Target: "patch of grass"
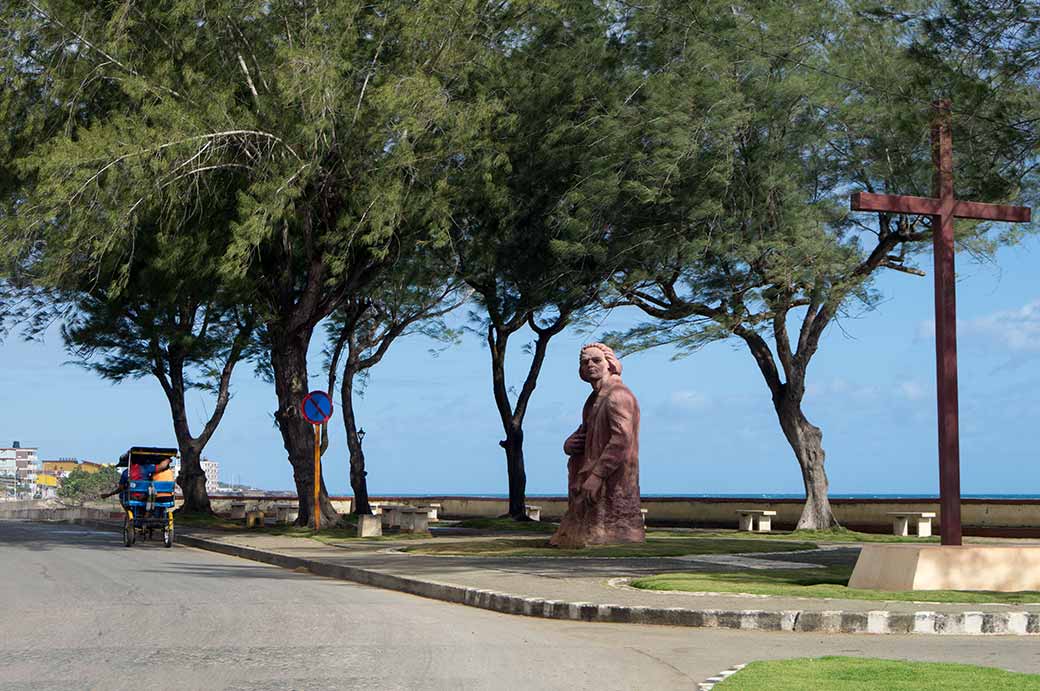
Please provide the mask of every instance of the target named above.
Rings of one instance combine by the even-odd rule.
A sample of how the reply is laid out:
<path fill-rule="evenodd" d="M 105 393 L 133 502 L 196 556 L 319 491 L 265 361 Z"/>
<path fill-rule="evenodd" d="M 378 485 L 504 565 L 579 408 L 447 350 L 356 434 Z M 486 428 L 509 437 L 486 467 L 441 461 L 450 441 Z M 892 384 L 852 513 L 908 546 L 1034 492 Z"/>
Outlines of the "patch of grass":
<path fill-rule="evenodd" d="M 432 536 L 428 533 L 400 533 L 364 538 L 356 537 L 356 525 L 348 524 L 347 526 L 330 529 L 323 529 L 317 532 L 307 527 L 289 526 L 277 526 L 254 530 L 250 532 L 301 538 L 308 538 L 327 544 L 346 542 L 393 541 L 420 539 L 427 539 Z"/>
<path fill-rule="evenodd" d="M 850 542 L 893 543 L 940 543 L 940 536 L 921 537 L 911 536 L 905 537 L 887 534 L 864 533 L 841 528 L 826 530 L 802 530 L 783 532 L 755 533 L 736 531 L 715 531 L 697 532 L 692 534 L 705 537 L 724 537 L 734 539 L 797 540 L 820 542 Z M 662 537 L 689 537 L 691 532 L 660 530 L 649 530 L 647 536 Z"/>
<path fill-rule="evenodd" d="M 561 549 L 550 546 L 547 540 L 532 538 L 521 538 L 474 541 L 456 541 L 418 546 L 407 550 L 415 553 L 466 556 L 507 556 L 530 557 L 572 556 L 583 557 L 666 557 L 696 554 L 726 554 L 748 552 L 766 552 L 793 551 L 815 549 L 815 544 L 803 542 L 756 541 L 737 539 L 719 539 L 686 536 L 685 538 L 648 538 L 645 543 L 593 546 L 582 549 Z"/>
<path fill-rule="evenodd" d="M 752 571 L 721 573 L 668 573 L 635 580 L 629 584 L 635 587 L 650 590 L 673 590 L 678 591 L 736 593 L 790 597 L 829 598 L 880 601 L 903 601 L 949 603 L 1007 603 L 1012 604 L 1040 602 L 1040 592 L 1027 591 L 1010 593 L 982 591 L 976 592 L 939 590 L 927 591 L 882 591 L 847 588 L 847 584 L 852 572 L 852 567 L 832 566 L 824 569 Z"/>
<path fill-rule="evenodd" d="M 460 521 L 453 527 L 502 532 L 549 533 L 553 533 L 556 528 L 555 524 L 536 521 L 516 521 L 510 518 L 475 518 Z"/>
<path fill-rule="evenodd" d="M 823 657 L 754 662 L 714 687 L 722 691 L 801 691 L 805 689 L 826 689 L 830 691 L 946 691 L 950 689 L 985 689 L 989 691 L 1040 691 L 1040 675 L 1015 673 L 993 668 L 949 663 L 929 663 L 846 657 Z"/>

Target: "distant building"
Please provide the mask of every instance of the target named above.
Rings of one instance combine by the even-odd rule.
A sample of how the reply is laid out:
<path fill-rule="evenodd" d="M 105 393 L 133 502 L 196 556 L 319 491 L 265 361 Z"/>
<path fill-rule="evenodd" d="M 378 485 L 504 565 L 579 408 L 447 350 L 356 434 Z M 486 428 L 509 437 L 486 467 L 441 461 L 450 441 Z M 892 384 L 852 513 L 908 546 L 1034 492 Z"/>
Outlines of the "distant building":
<path fill-rule="evenodd" d="M 44 499 L 56 497 L 59 484 L 58 479 L 54 476 L 46 474 L 41 474 L 36 477 L 34 485 L 34 494 Z"/>
<path fill-rule="evenodd" d="M 80 466 L 79 462 L 74 459 L 64 459 L 60 460 L 42 461 L 42 473 L 49 475 L 53 475 L 60 478 L 64 478 L 73 470 Z"/>
<path fill-rule="evenodd" d="M 215 493 L 218 491 L 219 475 L 219 463 L 204 458 L 201 462 L 201 467 L 206 477 L 206 490 L 207 494 Z"/>
<path fill-rule="evenodd" d="M 23 448 L 19 441 L 14 441 L 12 447 L 0 447 L 0 475 L 15 477 L 18 467 L 18 461 L 25 461 L 27 466 L 38 468 L 38 457 L 37 453 L 38 449 L 34 447 L 29 447 Z"/>
<path fill-rule="evenodd" d="M 34 490 L 34 483 L 39 467 L 37 448 L 33 447 L 22 447 L 19 441 L 14 441 L 11 447 L 0 447 L 0 483 L 4 488 L 4 494 L 13 494 L 15 498 L 30 493 Z"/>

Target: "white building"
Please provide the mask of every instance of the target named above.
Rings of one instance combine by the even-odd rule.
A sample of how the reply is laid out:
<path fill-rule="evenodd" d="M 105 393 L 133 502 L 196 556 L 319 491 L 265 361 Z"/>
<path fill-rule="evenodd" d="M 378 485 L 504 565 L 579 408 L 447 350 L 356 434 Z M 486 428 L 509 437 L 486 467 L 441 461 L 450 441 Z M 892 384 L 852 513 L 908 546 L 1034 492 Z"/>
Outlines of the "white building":
<path fill-rule="evenodd" d="M 219 463 L 206 459 L 202 459 L 200 465 L 206 477 L 206 489 L 207 495 L 218 492 L 219 469 Z"/>
<path fill-rule="evenodd" d="M 34 447 L 22 447 L 19 441 L 14 441 L 11 447 L 0 447 L 0 477 L 5 478 L 5 484 L 10 484 L 13 480 L 21 491 L 30 491 L 31 481 L 35 481 L 35 476 L 40 467 L 38 457 L 38 449 Z"/>

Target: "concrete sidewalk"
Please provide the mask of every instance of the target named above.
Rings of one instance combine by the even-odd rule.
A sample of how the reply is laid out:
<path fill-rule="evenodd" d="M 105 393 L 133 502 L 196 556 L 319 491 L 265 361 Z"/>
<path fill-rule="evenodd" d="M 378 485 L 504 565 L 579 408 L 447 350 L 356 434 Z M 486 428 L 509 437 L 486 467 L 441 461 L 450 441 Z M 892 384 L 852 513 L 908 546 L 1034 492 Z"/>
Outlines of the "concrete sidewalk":
<path fill-rule="evenodd" d="M 760 630 L 836 633 L 988 635 L 1040 635 L 1040 602 L 1026 605 L 919 603 L 645 591 L 625 586 L 628 577 L 673 571 L 727 571 L 806 564 L 854 563 L 860 547 L 853 545 L 828 545 L 815 551 L 669 558 L 589 558 L 457 557 L 414 555 L 401 551 L 424 541 L 349 541 L 328 545 L 310 539 L 254 533 L 235 533 L 185 528 L 177 537 L 178 543 L 288 568 L 303 568 L 316 574 L 511 614 L 569 620 Z"/>

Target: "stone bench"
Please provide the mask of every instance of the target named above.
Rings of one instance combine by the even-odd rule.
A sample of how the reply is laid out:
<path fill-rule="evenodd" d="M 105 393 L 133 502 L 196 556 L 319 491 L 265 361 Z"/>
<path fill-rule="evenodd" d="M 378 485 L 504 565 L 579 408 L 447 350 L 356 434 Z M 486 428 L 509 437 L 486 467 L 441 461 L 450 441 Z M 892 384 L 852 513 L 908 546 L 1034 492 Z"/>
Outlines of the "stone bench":
<path fill-rule="evenodd" d="M 771 518 L 778 513 L 774 510 L 738 509 L 735 512 L 739 515 L 739 530 L 743 531 L 764 532 L 771 532 Z"/>
<path fill-rule="evenodd" d="M 645 529 L 646 523 L 646 516 L 649 510 L 645 509 L 640 509 L 642 521 Z"/>
<path fill-rule="evenodd" d="M 920 537 L 927 537 L 932 535 L 932 521 L 936 516 L 936 512 L 887 512 L 887 515 L 893 516 L 893 534 L 899 536 L 909 536 L 909 525 L 912 520 L 915 525 L 915 534 Z"/>
<path fill-rule="evenodd" d="M 232 502 L 230 506 L 231 511 L 230 518 L 233 520 L 244 519 L 246 512 L 246 502 Z"/>
<path fill-rule="evenodd" d="M 400 510 L 403 508 L 413 508 L 400 505 L 382 505 L 372 507 L 374 514 L 378 510 L 382 521 L 383 527 L 395 527 L 400 525 Z"/>
<path fill-rule="evenodd" d="M 291 524 L 295 522 L 298 516 L 298 508 L 296 505 L 284 504 L 279 504 L 274 506 L 276 517 L 276 522 L 279 524 Z"/>
<path fill-rule="evenodd" d="M 540 517 L 541 507 L 536 505 L 531 505 L 525 504 L 525 510 L 527 517 L 534 521 L 540 521 Z"/>
<path fill-rule="evenodd" d="M 395 509 L 398 519 L 398 524 L 402 532 L 413 533 L 424 533 L 428 531 L 429 514 L 427 508 L 401 507 Z"/>

